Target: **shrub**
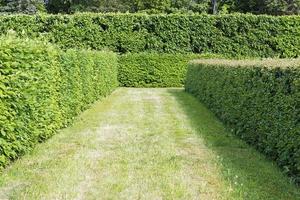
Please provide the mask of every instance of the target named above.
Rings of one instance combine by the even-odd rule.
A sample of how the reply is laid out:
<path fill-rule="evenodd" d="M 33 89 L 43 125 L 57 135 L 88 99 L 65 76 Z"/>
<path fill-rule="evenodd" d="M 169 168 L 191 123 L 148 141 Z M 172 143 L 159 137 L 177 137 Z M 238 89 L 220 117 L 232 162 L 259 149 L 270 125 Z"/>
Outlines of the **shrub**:
<path fill-rule="evenodd" d="M 68 50 L 60 56 L 60 61 L 61 65 L 60 72 L 60 107 L 64 119 L 70 120 L 88 107 L 89 105 L 102 96 L 106 96 L 112 92 L 118 85 L 117 76 L 117 56 L 111 52 L 101 52 L 85 50 Z"/>
<path fill-rule="evenodd" d="M 187 63 L 192 59 L 201 58 L 205 58 L 218 57 L 217 55 L 209 54 L 198 55 L 196 54 L 167 54 L 149 53 L 143 52 L 145 53 L 136 53 L 121 55 L 119 58 L 119 67 L 118 78 L 121 85 L 127 87 L 182 87 L 184 84 L 187 68 Z"/>
<path fill-rule="evenodd" d="M 300 16 L 284 16 L 280 17 L 260 15 L 260 16 L 240 14 L 236 15 L 190 15 L 176 14 L 166 15 L 128 14 L 87 14 L 65 15 L 38 15 L 32 16 L 22 15 L 0 16 L 0 32 L 4 33 L 11 29 L 15 30 L 21 35 L 32 37 L 42 37 L 59 45 L 64 48 L 87 48 L 101 50 L 104 48 L 108 48 L 113 51 L 121 53 L 151 51 L 162 53 L 212 53 L 230 56 L 265 57 L 298 57 L 300 53 Z"/>
<path fill-rule="evenodd" d="M 7 164 L 10 160 L 14 160 L 32 148 L 35 144 L 48 138 L 54 134 L 56 130 L 65 126 L 81 111 L 85 109 L 89 104 L 103 96 L 109 94 L 117 85 L 117 63 L 116 54 L 109 52 L 97 52 L 85 50 L 70 50 L 63 52 L 56 47 L 47 43 L 43 42 L 17 38 L 9 36 L 0 38 L 0 96 L 1 100 L 0 105 L 0 168 Z"/>
<path fill-rule="evenodd" d="M 287 173 L 295 178 L 296 182 L 300 182 L 300 102 L 300 60 L 279 60 L 247 61 L 205 60 L 200 61 L 194 61 L 189 64 L 186 85 L 185 84 L 186 91 L 191 93 L 210 108 L 219 118 L 232 128 L 237 135 L 250 144 L 255 146 L 261 151 L 271 158 L 275 160 Z"/>

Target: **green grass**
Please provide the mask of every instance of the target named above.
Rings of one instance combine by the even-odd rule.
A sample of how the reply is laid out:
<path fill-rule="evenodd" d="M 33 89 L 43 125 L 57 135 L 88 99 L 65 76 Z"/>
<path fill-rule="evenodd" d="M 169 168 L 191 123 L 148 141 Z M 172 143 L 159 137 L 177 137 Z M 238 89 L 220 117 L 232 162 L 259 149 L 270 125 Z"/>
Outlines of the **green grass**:
<path fill-rule="evenodd" d="M 201 104 L 193 97 L 187 94 L 181 89 L 138 89 L 120 88 L 109 97 L 95 104 L 76 119 L 74 125 L 63 130 L 45 143 L 38 145 L 32 153 L 25 156 L 8 167 L 0 176 L 0 199 L 250 199 L 300 199 L 300 190 L 289 181 L 271 161 L 266 160 L 263 156 L 241 141 L 230 135 L 219 121 Z"/>

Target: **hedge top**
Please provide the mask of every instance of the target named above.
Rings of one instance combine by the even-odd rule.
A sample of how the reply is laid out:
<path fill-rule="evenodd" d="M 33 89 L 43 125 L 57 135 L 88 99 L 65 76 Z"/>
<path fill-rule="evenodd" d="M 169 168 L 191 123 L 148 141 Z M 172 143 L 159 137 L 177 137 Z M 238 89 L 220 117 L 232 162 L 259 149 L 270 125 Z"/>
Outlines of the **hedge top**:
<path fill-rule="evenodd" d="M 254 59 L 250 60 L 250 59 L 243 60 L 239 60 L 219 59 L 199 59 L 190 61 L 189 64 L 193 65 L 196 64 L 200 64 L 216 66 L 220 66 L 239 67 L 250 67 L 257 66 L 271 68 L 299 68 L 300 70 L 300 57 L 296 59 Z"/>
<path fill-rule="evenodd" d="M 214 18 L 230 16 L 243 16 L 254 17 L 281 18 L 300 18 L 300 16 L 298 15 L 279 15 L 277 16 L 273 15 L 261 14 L 241 13 L 221 14 L 215 15 L 203 13 L 159 13 L 155 14 L 147 13 L 139 12 L 141 13 L 131 13 L 111 12 L 104 13 L 86 12 L 76 12 L 78 13 L 69 14 L 57 13 L 59 14 L 43 13 L 38 13 L 34 15 L 27 14 L 21 13 L 7 14 L 9 13 L 1 13 L 0 16 L 12 16 L 10 17 L 19 16 L 41 16 L 39 17 L 46 16 L 53 16 L 58 17 L 56 16 L 66 17 L 87 16 L 134 16 L 132 17 L 141 16 L 155 17 L 168 16 L 179 16 L 184 17 L 201 16 L 205 16 Z"/>
<path fill-rule="evenodd" d="M 107 49 L 120 53 L 139 52 L 182 53 L 209 53 L 225 55 L 229 57 L 271 57 L 294 58 L 300 56 L 300 16 L 282 16 L 278 17 L 274 16 L 242 14 L 228 15 L 170 14 L 172 15 L 160 14 L 156 15 L 111 13 L 107 14 L 85 13 L 71 15 L 8 15 L 0 16 L 0 33 L 4 34 L 11 29 L 16 31 L 19 35 L 23 35 L 33 38 L 41 37 L 66 49 L 71 48 L 79 48 L 100 50 Z"/>

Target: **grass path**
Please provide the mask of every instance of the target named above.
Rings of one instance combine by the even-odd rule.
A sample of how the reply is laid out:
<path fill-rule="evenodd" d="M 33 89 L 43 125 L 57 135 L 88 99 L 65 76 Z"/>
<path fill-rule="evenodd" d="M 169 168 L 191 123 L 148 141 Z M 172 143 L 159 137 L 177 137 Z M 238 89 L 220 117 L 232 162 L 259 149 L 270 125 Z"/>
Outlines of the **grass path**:
<path fill-rule="evenodd" d="M 194 98 L 179 89 L 138 89 L 120 88 L 109 97 L 95 104 L 75 120 L 74 125 L 65 129 L 44 144 L 40 144 L 35 150 L 10 166 L 0 175 L 0 199 L 80 199 L 84 200 L 95 199 L 189 199 L 246 199 L 253 200 L 258 199 L 287 200 L 300 199 L 300 189 L 289 183 L 288 179 L 271 162 L 239 140 L 227 133 L 222 124 L 202 105 Z"/>

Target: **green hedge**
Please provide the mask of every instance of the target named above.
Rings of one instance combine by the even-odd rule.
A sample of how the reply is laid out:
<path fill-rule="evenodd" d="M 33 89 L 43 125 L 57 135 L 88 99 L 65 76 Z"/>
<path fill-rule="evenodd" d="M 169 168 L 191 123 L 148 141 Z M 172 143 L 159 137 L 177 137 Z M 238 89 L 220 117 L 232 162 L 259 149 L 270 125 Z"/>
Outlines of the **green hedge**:
<path fill-rule="evenodd" d="M 221 56 L 210 54 L 168 54 L 148 53 L 145 52 L 141 53 L 132 53 L 121 55 L 119 58 L 119 72 L 118 78 L 121 86 L 128 87 L 183 87 L 186 75 L 187 67 L 188 62 L 192 59 L 201 58 L 206 58 L 219 57 Z"/>
<path fill-rule="evenodd" d="M 37 143 L 42 141 L 53 135 L 57 129 L 64 127 L 79 113 L 86 108 L 91 103 L 103 96 L 109 94 L 117 85 L 117 58 L 115 54 L 110 52 L 103 52 L 71 50 L 64 52 L 55 47 L 47 43 L 25 39 L 19 39 L 15 37 L 2 37 L 0 40 L 0 96 L 1 100 L 0 105 L 0 168 L 4 166 L 29 150 Z"/>
<path fill-rule="evenodd" d="M 247 15 L 243 14 L 229 15 L 179 15 L 174 14 L 170 15 L 122 14 L 97 14 L 83 13 L 85 14 L 67 15 L 38 15 L 34 16 L 22 15 L 18 15 L 0 16 L 0 33 L 4 33 L 11 29 L 15 30 L 21 35 L 32 37 L 42 37 L 65 48 L 89 48 L 99 50 L 104 48 L 108 48 L 113 51 L 122 53 L 151 51 L 169 53 L 211 53 L 231 56 L 264 57 L 298 57 L 300 54 L 300 16 L 283 16 L 279 17 L 262 15 Z"/>
<path fill-rule="evenodd" d="M 275 160 L 286 172 L 294 177 L 296 182 L 300 182 L 300 77 L 300 59 L 296 60 L 276 60 L 254 61 L 234 61 L 218 60 L 194 61 L 189 64 L 185 89 L 194 95 L 211 109 L 220 119 L 228 124 L 234 131 L 239 136 L 250 144 L 255 146 L 271 158 Z"/>

